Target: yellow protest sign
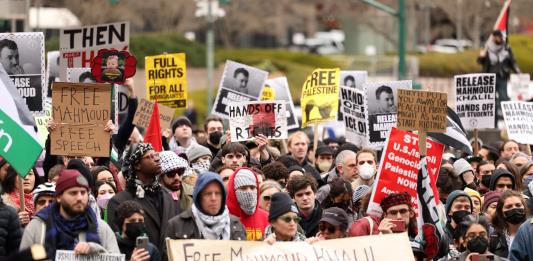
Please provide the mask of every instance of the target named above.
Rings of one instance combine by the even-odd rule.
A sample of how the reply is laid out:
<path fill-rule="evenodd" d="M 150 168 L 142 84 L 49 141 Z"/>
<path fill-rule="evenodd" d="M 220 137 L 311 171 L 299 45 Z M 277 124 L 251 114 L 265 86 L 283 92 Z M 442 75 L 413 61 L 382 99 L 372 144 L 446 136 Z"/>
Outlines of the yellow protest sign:
<path fill-rule="evenodd" d="M 157 99 L 158 103 L 165 105 L 172 108 L 183 108 L 187 107 L 186 77 L 186 59 L 184 53 L 177 53 L 173 54 L 169 54 L 145 57 L 146 85 L 146 96 L 148 100 L 153 101 Z"/>
<path fill-rule="evenodd" d="M 262 93 L 260 99 L 262 101 L 268 101 L 275 100 L 276 94 L 275 89 L 269 86 L 270 85 L 265 85 L 262 91 Z"/>
<path fill-rule="evenodd" d="M 252 241 L 206 240 L 167 240 L 168 257 L 170 261 L 219 260 L 338 260 L 348 260 L 352 261 L 361 260 L 415 260 L 408 237 L 406 233 L 374 236 L 354 237 L 330 240 L 325 240 L 310 244 L 306 242 L 277 242 L 271 245 L 264 242 Z"/>
<path fill-rule="evenodd" d="M 302 127 L 304 128 L 309 124 L 326 122 L 336 120 L 338 109 L 340 69 L 337 68 L 333 69 L 315 69 L 312 74 L 308 76 L 303 86 L 301 97 L 302 121 Z"/>

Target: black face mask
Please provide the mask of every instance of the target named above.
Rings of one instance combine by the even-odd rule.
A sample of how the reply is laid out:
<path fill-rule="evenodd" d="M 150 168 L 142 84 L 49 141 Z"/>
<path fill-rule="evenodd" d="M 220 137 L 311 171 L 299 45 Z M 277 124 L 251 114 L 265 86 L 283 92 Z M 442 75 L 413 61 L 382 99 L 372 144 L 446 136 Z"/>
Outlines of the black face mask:
<path fill-rule="evenodd" d="M 143 222 L 139 222 L 137 223 L 127 223 L 126 225 L 126 229 L 125 233 L 128 238 L 132 240 L 134 240 L 138 237 L 146 233 L 146 229 L 144 224 Z"/>
<path fill-rule="evenodd" d="M 485 175 L 481 177 L 481 185 L 482 183 L 485 187 L 489 188 L 490 186 L 491 175 Z"/>
<path fill-rule="evenodd" d="M 504 218 L 505 221 L 516 225 L 521 223 L 525 221 L 526 217 L 525 212 L 523 208 L 516 208 L 503 212 Z"/>
<path fill-rule="evenodd" d="M 464 210 L 460 210 L 452 213 L 452 220 L 456 223 L 454 224 L 459 224 L 463 221 L 465 217 L 471 214 L 469 211 Z"/>
<path fill-rule="evenodd" d="M 222 136 L 223 136 L 222 132 L 218 131 L 216 131 L 209 134 L 209 141 L 211 144 L 218 145 L 220 142 Z"/>
<path fill-rule="evenodd" d="M 485 237 L 479 237 L 479 236 L 467 242 L 467 249 L 472 253 L 477 253 L 481 254 L 485 253 L 488 247 L 489 242 L 488 241 Z"/>

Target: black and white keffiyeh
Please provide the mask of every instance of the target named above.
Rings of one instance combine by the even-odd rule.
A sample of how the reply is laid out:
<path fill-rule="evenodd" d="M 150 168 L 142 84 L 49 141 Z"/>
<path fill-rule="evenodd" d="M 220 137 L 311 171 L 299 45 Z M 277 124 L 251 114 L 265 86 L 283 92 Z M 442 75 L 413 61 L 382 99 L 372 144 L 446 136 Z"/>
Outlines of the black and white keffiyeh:
<path fill-rule="evenodd" d="M 151 144 L 143 143 L 133 144 L 129 149 L 124 155 L 123 162 L 123 167 L 122 171 L 127 184 L 126 185 L 127 189 L 134 192 L 138 198 L 144 198 L 145 191 L 152 192 L 156 192 L 160 190 L 159 176 L 156 176 L 155 180 L 150 184 L 144 184 L 139 180 L 137 178 L 133 166 L 141 160 L 145 153 L 151 150 L 154 150 Z"/>

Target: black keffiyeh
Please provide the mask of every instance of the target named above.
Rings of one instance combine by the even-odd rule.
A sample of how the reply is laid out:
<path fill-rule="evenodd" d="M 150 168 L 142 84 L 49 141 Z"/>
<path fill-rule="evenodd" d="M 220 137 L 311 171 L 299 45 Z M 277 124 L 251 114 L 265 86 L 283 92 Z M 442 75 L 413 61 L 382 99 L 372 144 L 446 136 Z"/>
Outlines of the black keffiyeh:
<path fill-rule="evenodd" d="M 139 180 L 137 178 L 133 166 L 141 160 L 145 153 L 151 150 L 154 150 L 151 144 L 144 143 L 140 143 L 131 145 L 130 149 L 124 154 L 123 163 L 123 169 L 122 169 L 124 177 L 126 180 L 126 189 L 131 192 L 135 193 L 138 198 L 144 198 L 145 192 L 153 193 L 159 191 L 160 187 L 159 176 L 156 176 L 154 182 L 150 184 L 144 184 Z"/>

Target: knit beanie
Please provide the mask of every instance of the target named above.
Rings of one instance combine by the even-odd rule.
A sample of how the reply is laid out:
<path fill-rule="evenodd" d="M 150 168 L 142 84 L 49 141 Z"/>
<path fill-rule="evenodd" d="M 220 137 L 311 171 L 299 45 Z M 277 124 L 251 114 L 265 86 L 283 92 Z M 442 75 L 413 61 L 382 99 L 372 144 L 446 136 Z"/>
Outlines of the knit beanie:
<path fill-rule="evenodd" d="M 470 202 L 470 207 L 471 205 L 470 213 L 473 210 L 472 201 L 468 194 L 464 191 L 460 190 L 454 190 L 456 191 L 452 191 L 448 196 L 445 207 L 446 213 L 447 216 L 451 208 L 453 201 L 454 201 L 459 197 L 463 196 L 467 198 Z"/>
<path fill-rule="evenodd" d="M 459 159 L 453 163 L 454 171 L 454 175 L 457 177 L 468 171 L 472 171 L 473 173 L 473 170 L 469 162 L 463 158 Z"/>
<path fill-rule="evenodd" d="M 268 218 L 269 222 L 276 219 L 281 216 L 289 212 L 299 213 L 297 208 L 293 201 L 287 193 L 281 192 L 277 192 L 272 195 L 271 199 L 271 203 L 269 211 L 269 215 Z"/>
<path fill-rule="evenodd" d="M 234 183 L 235 193 L 240 207 L 247 215 L 251 215 L 256 212 L 258 195 L 257 182 L 255 174 L 249 169 L 239 169 L 234 175 Z M 245 186 L 254 186 L 256 189 L 252 191 L 238 191 L 238 187 L 239 188 Z"/>
<path fill-rule="evenodd" d="M 243 186 L 253 186 L 257 187 L 257 182 L 255 174 L 250 170 L 248 169 L 243 169 L 245 168 L 238 170 L 239 171 L 234 174 L 235 175 L 234 180 L 234 185 L 235 189 L 237 189 Z"/>
<path fill-rule="evenodd" d="M 89 184 L 86 178 L 82 175 L 81 175 L 79 171 L 71 169 L 66 169 L 62 170 L 56 183 L 56 195 L 60 195 L 62 193 L 66 190 L 75 187 L 83 187 L 89 190 Z"/>
<path fill-rule="evenodd" d="M 411 197 L 409 193 L 405 192 L 401 193 L 392 193 L 387 196 L 381 201 L 380 205 L 384 214 L 391 207 L 403 204 L 407 204 L 408 206 L 412 206 L 411 203 Z"/>
<path fill-rule="evenodd" d="M 175 170 L 179 169 L 183 169 L 187 170 L 188 166 L 188 162 L 183 158 L 178 156 L 177 154 L 172 151 L 163 151 L 159 153 L 160 158 L 161 172 L 163 174 L 169 173 Z"/>
<path fill-rule="evenodd" d="M 484 200 L 481 211 L 484 212 L 487 210 L 491 203 L 498 202 L 501 197 L 502 193 L 497 191 L 488 191 L 484 196 L 483 200 Z"/>
<path fill-rule="evenodd" d="M 187 125 L 188 127 L 192 128 L 192 124 L 190 120 L 187 117 L 183 116 L 178 118 L 177 118 L 172 125 L 172 132 L 174 133 L 176 128 L 177 128 L 183 125 Z"/>
<path fill-rule="evenodd" d="M 187 153 L 187 156 L 189 160 L 189 162 L 193 162 L 199 158 L 207 155 L 211 156 L 211 159 L 213 157 L 211 152 L 207 147 L 200 145 L 196 144 L 191 147 Z"/>
<path fill-rule="evenodd" d="M 479 192 L 470 188 L 465 188 L 464 191 L 468 194 L 470 198 L 477 198 L 481 205 L 482 204 L 483 204 L 482 198 Z"/>

